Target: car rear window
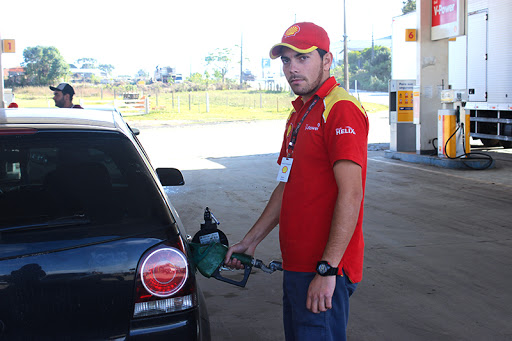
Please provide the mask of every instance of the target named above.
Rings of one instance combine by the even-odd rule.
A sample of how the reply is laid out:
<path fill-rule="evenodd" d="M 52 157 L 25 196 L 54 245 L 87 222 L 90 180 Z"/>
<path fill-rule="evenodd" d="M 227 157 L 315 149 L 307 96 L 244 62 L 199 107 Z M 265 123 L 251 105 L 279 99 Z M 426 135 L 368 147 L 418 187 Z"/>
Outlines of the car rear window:
<path fill-rule="evenodd" d="M 30 134 L 0 134 L 0 227 L 57 224 L 61 222 L 76 220 L 92 224 L 99 223 L 116 223 L 140 220 L 164 223 L 169 221 L 169 213 L 151 175 L 137 150 L 127 137 L 117 132 L 83 131 L 41 131 Z"/>

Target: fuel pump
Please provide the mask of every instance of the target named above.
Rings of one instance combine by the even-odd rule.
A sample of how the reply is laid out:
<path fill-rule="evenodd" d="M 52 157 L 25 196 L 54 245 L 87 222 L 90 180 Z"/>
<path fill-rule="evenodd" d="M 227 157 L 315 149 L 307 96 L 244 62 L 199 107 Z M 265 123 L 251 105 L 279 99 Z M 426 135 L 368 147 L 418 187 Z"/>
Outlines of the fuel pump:
<path fill-rule="evenodd" d="M 470 152 L 470 111 L 465 109 L 464 91 L 448 89 L 441 92 L 441 100 L 443 109 L 438 110 L 438 156 L 453 159 L 460 159 L 468 168 L 478 170 L 483 170 L 491 167 L 495 164 L 493 158 L 488 154 L 477 152 Z"/>
<path fill-rule="evenodd" d="M 221 231 L 217 227 L 220 223 L 211 212 L 207 206 L 204 213 L 205 223 L 201 224 L 201 229 L 195 235 L 189 245 L 191 252 L 191 258 L 196 268 L 201 274 L 207 278 L 213 277 L 218 280 L 241 287 L 245 287 L 253 267 L 258 268 L 267 273 L 272 273 L 277 270 L 282 271 L 282 263 L 278 261 L 271 261 L 267 267 L 261 260 L 253 258 L 252 256 L 244 254 L 234 253 L 231 257 L 240 260 L 244 267 L 244 276 L 242 280 L 238 281 L 222 276 L 221 271 L 230 269 L 224 266 L 224 261 L 228 248 L 228 241 L 226 235 Z"/>
<path fill-rule="evenodd" d="M 441 100 L 443 108 L 438 111 L 438 156 L 453 159 L 466 157 L 470 152 L 470 140 L 469 142 L 470 130 L 469 128 L 470 120 L 469 112 L 464 109 L 465 103 L 463 100 L 464 91 L 449 89 L 441 91 Z"/>

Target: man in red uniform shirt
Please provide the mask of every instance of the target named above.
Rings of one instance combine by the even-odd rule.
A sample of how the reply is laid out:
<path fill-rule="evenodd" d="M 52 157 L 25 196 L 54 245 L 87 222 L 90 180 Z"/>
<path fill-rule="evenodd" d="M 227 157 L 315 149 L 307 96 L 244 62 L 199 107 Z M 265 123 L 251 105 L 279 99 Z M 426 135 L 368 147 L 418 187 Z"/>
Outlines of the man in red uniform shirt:
<path fill-rule="evenodd" d="M 345 340 L 348 318 L 349 298 L 362 278 L 364 245 L 362 229 L 364 190 L 366 177 L 368 118 L 360 103 L 340 87 L 330 72 L 333 57 L 329 50 L 329 38 L 324 29 L 312 23 L 296 23 L 286 30 L 281 43 L 275 45 L 270 52 L 271 59 L 281 57 L 284 73 L 294 93 L 299 96 L 293 103 L 293 109 L 287 122 L 282 146 L 278 161 L 281 167 L 278 176 L 279 182 L 261 216 L 241 241 L 229 248 L 225 262 L 229 267 L 242 268 L 239 261 L 230 259 L 232 252 L 242 252 L 253 255 L 257 246 L 278 223 L 284 273 L 283 282 L 283 312 L 286 340 Z"/>

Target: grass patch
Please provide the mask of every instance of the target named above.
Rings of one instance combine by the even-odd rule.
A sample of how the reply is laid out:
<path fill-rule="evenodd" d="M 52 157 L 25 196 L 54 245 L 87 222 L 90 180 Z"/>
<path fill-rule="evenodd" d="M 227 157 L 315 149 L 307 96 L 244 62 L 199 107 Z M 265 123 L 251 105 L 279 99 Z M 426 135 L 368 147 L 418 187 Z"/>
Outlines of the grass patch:
<path fill-rule="evenodd" d="M 245 121 L 260 120 L 286 119 L 292 107 L 291 103 L 296 97 L 288 92 L 276 92 L 245 90 L 230 90 L 186 92 L 162 92 L 158 89 L 152 91 L 146 89 L 145 95 L 150 97 L 150 112 L 146 115 L 134 115 L 126 116 L 127 121 L 160 120 L 175 120 L 201 122 Z M 54 107 L 53 94 L 47 87 L 30 87 L 15 90 L 16 101 L 20 107 Z M 92 87 L 88 88 L 78 84 L 75 88 L 76 93 L 73 101 L 76 105 L 82 100 L 86 101 L 122 99 L 122 94 L 116 94 L 106 88 Z M 388 110 L 388 106 L 374 103 L 362 103 L 368 114 Z"/>
<path fill-rule="evenodd" d="M 374 113 L 376 112 L 387 111 L 389 110 L 389 106 L 375 103 L 363 102 L 362 104 L 368 114 Z"/>

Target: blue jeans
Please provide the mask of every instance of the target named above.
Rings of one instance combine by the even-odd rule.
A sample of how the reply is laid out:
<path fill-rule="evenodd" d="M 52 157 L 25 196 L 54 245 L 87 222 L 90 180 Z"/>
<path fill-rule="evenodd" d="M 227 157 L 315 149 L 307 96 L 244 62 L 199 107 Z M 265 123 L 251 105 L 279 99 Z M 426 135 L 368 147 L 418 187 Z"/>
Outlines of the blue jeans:
<path fill-rule="evenodd" d="M 309 311 L 306 307 L 307 292 L 310 284 L 316 273 L 311 273 L 284 271 L 283 284 L 283 314 L 285 337 L 285 341 L 342 341 L 346 340 L 346 329 L 348 321 L 349 311 L 349 298 L 356 289 L 357 284 L 351 283 L 347 276 L 336 276 L 336 288 L 332 300 L 332 309 L 316 314 Z"/>

